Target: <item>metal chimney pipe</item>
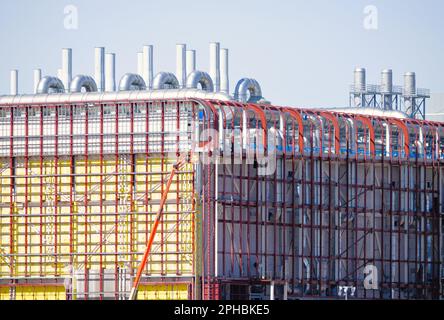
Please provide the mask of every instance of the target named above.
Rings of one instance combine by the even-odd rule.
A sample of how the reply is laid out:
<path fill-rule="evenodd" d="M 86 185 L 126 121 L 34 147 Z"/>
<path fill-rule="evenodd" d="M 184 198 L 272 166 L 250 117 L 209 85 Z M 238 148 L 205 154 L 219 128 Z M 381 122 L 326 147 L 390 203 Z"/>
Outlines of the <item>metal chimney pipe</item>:
<path fill-rule="evenodd" d="M 72 78 L 72 49 L 70 48 L 66 48 L 62 49 L 62 73 L 60 79 L 63 82 L 65 89 L 66 92 L 69 92 L 70 85 Z"/>
<path fill-rule="evenodd" d="M 105 73 L 106 78 L 105 81 L 105 91 L 108 92 L 112 92 L 116 91 L 115 70 L 115 54 L 113 53 L 107 53 L 105 56 L 105 64 L 106 62 Z"/>
<path fill-rule="evenodd" d="M 220 89 L 220 44 L 217 42 L 212 42 L 214 43 L 210 43 L 210 72 L 209 72 L 214 84 L 214 91 L 219 93 Z"/>
<path fill-rule="evenodd" d="M 102 92 L 104 91 L 105 81 L 104 68 L 104 64 L 105 48 L 103 47 L 96 47 L 95 50 L 95 74 L 94 78 L 97 85 L 98 91 L 98 92 Z"/>
<path fill-rule="evenodd" d="M 220 54 L 220 91 L 229 94 L 229 53 L 228 49 L 221 49 Z"/>
<path fill-rule="evenodd" d="M 354 106 L 357 107 L 364 107 L 365 105 L 366 80 L 366 69 L 362 68 L 356 68 L 354 72 L 354 89 L 353 87 L 354 95 Z"/>
<path fill-rule="evenodd" d="M 415 117 L 416 101 L 415 97 L 416 95 L 416 74 L 413 72 L 408 72 L 404 74 L 404 88 L 403 92 L 404 104 L 404 109 L 407 114 L 411 117 Z"/>
<path fill-rule="evenodd" d="M 41 69 L 35 69 L 33 73 L 34 83 L 34 94 L 37 94 L 37 91 L 38 85 L 41 79 L 42 73 Z"/>
<path fill-rule="evenodd" d="M 194 50 L 187 50 L 186 53 L 186 64 L 187 76 L 196 70 L 196 51 Z"/>
<path fill-rule="evenodd" d="M 143 52 L 138 52 L 137 55 L 137 74 L 140 74 L 138 75 L 143 76 L 144 69 Z"/>
<path fill-rule="evenodd" d="M 176 76 L 179 82 L 179 86 L 180 88 L 184 88 L 186 84 L 187 71 L 186 70 L 186 45 L 184 44 L 177 44 L 176 47 Z"/>
<path fill-rule="evenodd" d="M 10 95 L 17 95 L 18 93 L 18 70 L 11 70 L 10 77 Z"/>
<path fill-rule="evenodd" d="M 386 69 L 382 71 L 381 76 L 381 92 L 383 99 L 383 108 L 386 110 L 391 110 L 392 108 L 392 103 L 393 81 L 393 74 L 391 69 Z"/>
<path fill-rule="evenodd" d="M 153 85 L 154 72 L 153 67 L 153 46 L 151 45 L 146 45 L 144 46 L 143 47 L 143 69 L 142 76 L 146 84 L 147 88 L 148 89 L 152 89 Z"/>
<path fill-rule="evenodd" d="M 63 81 L 62 79 L 64 78 L 64 74 L 63 69 L 59 68 L 61 69 L 57 69 L 57 78 Z"/>

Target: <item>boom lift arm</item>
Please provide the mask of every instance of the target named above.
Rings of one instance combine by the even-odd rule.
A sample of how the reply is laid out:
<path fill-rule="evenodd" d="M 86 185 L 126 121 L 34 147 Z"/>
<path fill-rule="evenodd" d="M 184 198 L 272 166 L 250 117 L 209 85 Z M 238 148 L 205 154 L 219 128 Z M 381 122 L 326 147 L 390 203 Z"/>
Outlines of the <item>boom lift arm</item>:
<path fill-rule="evenodd" d="M 191 154 L 186 155 L 186 156 L 179 158 L 176 164 L 173 165 L 173 168 L 167 182 L 166 187 L 162 195 L 159 207 L 159 210 L 156 216 L 143 257 L 138 269 L 132 288 L 130 293 L 129 300 L 136 300 L 141 277 L 144 268 L 145 268 L 157 230 L 159 224 L 163 214 L 165 202 L 166 202 L 170 188 L 174 178 L 178 171 L 180 171 L 186 163 L 191 161 Z"/>

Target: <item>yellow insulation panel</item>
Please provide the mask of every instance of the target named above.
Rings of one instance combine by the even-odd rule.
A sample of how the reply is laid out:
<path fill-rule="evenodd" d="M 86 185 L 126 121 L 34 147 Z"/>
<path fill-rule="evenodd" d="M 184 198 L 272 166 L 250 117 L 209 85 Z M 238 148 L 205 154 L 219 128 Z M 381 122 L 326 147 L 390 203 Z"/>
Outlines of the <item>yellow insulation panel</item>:
<path fill-rule="evenodd" d="M 66 277 L 72 270 L 93 269 L 131 268 L 136 269 L 142 255 L 155 216 L 159 208 L 159 203 L 166 180 L 176 159 L 148 158 L 144 155 L 122 155 L 114 156 L 80 158 L 43 158 L 31 158 L 26 164 L 24 159 L 16 158 L 14 171 L 10 169 L 8 159 L 0 159 L 0 193 L 0 277 Z M 151 276 L 193 274 L 193 239 L 194 199 L 192 165 L 187 165 L 177 177 L 171 187 L 164 210 L 164 216 L 153 245 L 153 252 L 148 263 L 147 270 Z M 23 289 L 22 297 L 28 299 L 27 291 Z M 14 192 L 11 200 L 11 184 Z M 6 296 L 1 290 L 1 299 Z"/>

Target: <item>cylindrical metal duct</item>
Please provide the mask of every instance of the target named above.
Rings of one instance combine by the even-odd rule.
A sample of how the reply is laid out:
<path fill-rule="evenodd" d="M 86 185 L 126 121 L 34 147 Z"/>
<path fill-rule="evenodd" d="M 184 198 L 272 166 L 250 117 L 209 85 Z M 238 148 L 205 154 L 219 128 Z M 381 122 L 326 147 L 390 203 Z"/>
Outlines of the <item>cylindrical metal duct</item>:
<path fill-rule="evenodd" d="M 61 69 L 57 69 L 57 78 L 61 79 L 63 83 L 64 74 L 63 69 L 59 68 Z"/>
<path fill-rule="evenodd" d="M 152 89 L 153 85 L 153 76 L 154 78 L 153 71 L 153 46 L 151 45 L 145 45 L 143 48 L 143 71 L 142 76 L 146 84 L 148 89 Z"/>
<path fill-rule="evenodd" d="M 128 73 L 121 78 L 119 85 L 119 91 L 123 91 L 142 90 L 146 90 L 146 85 L 143 79 L 140 75 Z"/>
<path fill-rule="evenodd" d="M 393 81 L 393 74 L 391 69 L 386 69 L 382 71 L 381 76 L 381 92 L 383 99 L 383 108 L 386 110 L 391 110 L 392 108 L 392 103 Z"/>
<path fill-rule="evenodd" d="M 404 96 L 415 96 L 416 94 L 416 74 L 413 72 L 406 72 L 404 76 Z"/>
<path fill-rule="evenodd" d="M 239 80 L 236 86 L 235 91 L 234 98 L 239 101 L 244 103 L 249 102 L 255 103 L 263 99 L 262 95 L 262 91 L 260 85 L 255 79 L 244 78 Z"/>
<path fill-rule="evenodd" d="M 108 92 L 112 92 L 116 90 L 115 71 L 115 54 L 113 53 L 107 53 L 105 56 L 105 64 L 106 62 L 105 71 L 105 91 Z"/>
<path fill-rule="evenodd" d="M 38 86 L 37 90 L 37 94 L 60 93 L 64 93 L 65 89 L 63 83 L 59 78 L 50 76 L 46 76 L 41 79 Z"/>
<path fill-rule="evenodd" d="M 392 93 L 393 89 L 393 77 L 392 70 L 390 69 L 386 69 L 382 71 L 381 76 L 381 92 L 386 94 L 391 93 Z"/>
<path fill-rule="evenodd" d="M 212 79 L 214 86 L 214 91 L 219 93 L 220 89 L 220 44 L 217 42 L 212 42 L 214 43 L 210 43 L 210 71 L 209 73 Z"/>
<path fill-rule="evenodd" d="M 10 77 L 10 95 L 17 95 L 18 93 L 18 70 L 11 70 Z"/>
<path fill-rule="evenodd" d="M 196 51 L 194 50 L 187 50 L 186 53 L 186 61 L 187 79 L 189 75 L 196 70 Z"/>
<path fill-rule="evenodd" d="M 155 77 L 153 81 L 153 89 L 155 90 L 168 89 L 175 89 L 179 88 L 179 82 L 175 75 L 173 73 L 167 72 L 159 72 Z"/>
<path fill-rule="evenodd" d="M 138 74 L 143 77 L 144 68 L 143 53 L 144 52 L 138 52 L 137 55 L 137 74 Z"/>
<path fill-rule="evenodd" d="M 186 83 L 186 78 L 187 74 L 186 69 L 186 45 L 184 44 L 177 44 L 176 47 L 176 75 L 177 79 L 179 82 L 179 86 L 180 88 L 184 88 Z"/>
<path fill-rule="evenodd" d="M 70 85 L 72 78 L 72 49 L 70 48 L 66 48 L 62 49 L 62 70 L 61 75 L 57 76 L 62 80 L 65 90 L 68 90 L 65 92 L 69 92 Z"/>
<path fill-rule="evenodd" d="M 213 92 L 214 88 L 212 80 L 208 73 L 201 71 L 197 71 L 197 70 L 193 72 L 188 76 L 187 81 L 186 87 L 191 89 L 192 88 L 198 88 L 199 83 L 200 84 L 202 88 L 202 90 L 206 91 Z"/>
<path fill-rule="evenodd" d="M 38 85 L 41 79 L 42 72 L 41 69 L 35 69 L 33 73 L 34 86 L 34 90 L 33 91 L 35 95 L 37 92 Z"/>
<path fill-rule="evenodd" d="M 104 62 L 105 56 L 105 48 L 103 47 L 96 47 L 95 50 L 95 69 L 94 78 L 99 92 L 103 92 L 105 85 L 104 64 L 106 63 Z"/>
<path fill-rule="evenodd" d="M 229 53 L 228 49 L 221 49 L 220 54 L 220 91 L 229 94 Z"/>
<path fill-rule="evenodd" d="M 72 81 L 71 83 L 70 92 L 76 93 L 77 92 L 82 92 L 82 88 L 84 88 L 86 92 L 96 92 L 97 90 L 97 86 L 93 78 L 89 76 L 85 75 L 77 75 Z"/>
<path fill-rule="evenodd" d="M 366 90 L 366 69 L 364 68 L 356 68 L 354 72 L 354 91 L 360 93 L 364 93 Z"/>

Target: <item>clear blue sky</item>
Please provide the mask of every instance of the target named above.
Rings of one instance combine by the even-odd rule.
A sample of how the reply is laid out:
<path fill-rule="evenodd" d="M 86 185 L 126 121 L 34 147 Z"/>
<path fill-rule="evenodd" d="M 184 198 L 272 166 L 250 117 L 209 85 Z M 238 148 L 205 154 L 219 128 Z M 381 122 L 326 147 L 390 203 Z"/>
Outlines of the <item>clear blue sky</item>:
<path fill-rule="evenodd" d="M 0 95 L 9 93 L 9 69 L 16 68 L 20 70 L 20 93 L 32 91 L 32 69 L 42 67 L 44 75 L 54 75 L 61 64 L 61 47 L 73 47 L 74 74 L 93 74 L 93 47 L 105 46 L 108 52 L 117 53 L 117 78 L 127 72 L 136 72 L 136 53 L 145 44 L 153 44 L 155 48 L 155 71 L 175 71 L 175 43 L 184 43 L 197 51 L 197 68 L 208 71 L 208 42 L 220 41 L 222 46 L 230 49 L 231 89 L 242 76 L 255 77 L 262 85 L 264 96 L 274 103 L 283 105 L 323 107 L 343 106 L 348 104 L 348 87 L 351 82 L 354 66 L 367 67 L 369 82 L 378 82 L 382 68 L 393 68 L 395 83 L 401 83 L 405 71 L 417 71 L 419 87 L 426 87 L 436 92 L 444 92 L 444 0 L 312 0 L 308 1 L 282 0 L 200 0 L 196 1 L 106 0 L 20 0 L 8 1 L 2 0 L 0 7 Z M 364 8 L 368 5 L 374 5 L 378 8 L 379 27 L 375 32 L 363 28 Z M 64 6 L 72 4 L 78 8 L 79 30 L 65 30 L 64 25 Z"/>

